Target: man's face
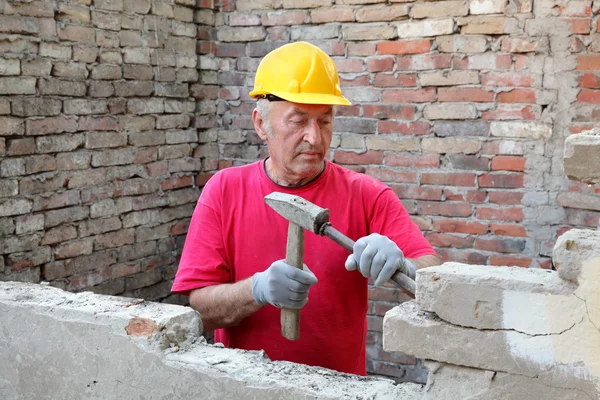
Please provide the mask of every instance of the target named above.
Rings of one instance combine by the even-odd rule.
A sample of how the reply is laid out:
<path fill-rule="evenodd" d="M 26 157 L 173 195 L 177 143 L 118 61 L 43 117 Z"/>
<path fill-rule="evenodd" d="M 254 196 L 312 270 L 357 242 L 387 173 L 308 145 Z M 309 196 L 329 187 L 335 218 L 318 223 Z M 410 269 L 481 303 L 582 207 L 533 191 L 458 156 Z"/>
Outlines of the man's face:
<path fill-rule="evenodd" d="M 333 107 L 329 105 L 314 105 L 293 103 L 285 101 L 277 101 L 269 104 L 270 111 L 266 122 L 257 110 L 254 111 L 253 116 L 255 127 L 260 137 L 267 142 L 271 160 L 267 170 L 271 178 L 280 184 L 295 185 L 306 183 L 320 173 L 323 168 L 323 162 L 332 139 Z"/>

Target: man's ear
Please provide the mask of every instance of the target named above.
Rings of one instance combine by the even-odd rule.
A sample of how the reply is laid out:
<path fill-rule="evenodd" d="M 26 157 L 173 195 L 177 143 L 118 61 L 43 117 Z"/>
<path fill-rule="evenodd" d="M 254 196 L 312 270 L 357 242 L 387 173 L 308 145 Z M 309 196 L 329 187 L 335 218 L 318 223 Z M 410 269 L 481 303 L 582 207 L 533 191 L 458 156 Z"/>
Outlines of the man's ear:
<path fill-rule="evenodd" d="M 259 111 L 255 108 L 252 113 L 252 118 L 255 130 L 260 138 L 264 141 L 266 141 L 268 137 L 268 135 L 264 127 L 265 122 L 262 116 Z"/>

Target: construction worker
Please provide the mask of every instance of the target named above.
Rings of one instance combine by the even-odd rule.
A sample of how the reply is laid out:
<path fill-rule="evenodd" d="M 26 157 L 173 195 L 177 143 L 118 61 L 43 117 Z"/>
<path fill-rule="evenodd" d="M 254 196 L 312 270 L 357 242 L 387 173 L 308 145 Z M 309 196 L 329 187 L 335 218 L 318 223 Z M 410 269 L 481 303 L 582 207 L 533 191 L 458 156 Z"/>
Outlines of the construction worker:
<path fill-rule="evenodd" d="M 254 89 L 249 95 L 257 101 L 252 117 L 256 132 L 269 148 L 269 158 L 243 166 L 230 168 L 217 172 L 205 186 L 193 214 L 172 292 L 189 295 L 191 306 L 201 314 L 205 332 L 215 329 L 215 342 L 221 342 L 227 347 L 264 351 L 273 360 L 285 360 L 362 375 L 366 374 L 366 340 L 368 301 L 368 277 L 377 285 L 382 285 L 399 269 L 414 279 L 416 268 L 439 265 L 440 261 L 393 191 L 376 179 L 338 166 L 326 159 L 333 132 L 334 106 L 346 106 L 351 104 L 342 94 L 337 69 L 332 59 L 318 47 L 305 42 L 296 42 L 279 47 L 265 56 L 256 72 Z M 329 239 L 306 231 L 305 237 L 304 271 L 284 263 L 288 222 L 264 202 L 264 197 L 275 191 L 297 195 L 323 208 L 329 208 L 331 225 L 357 242 L 352 255 Z M 301 309 L 300 338 L 294 342 L 282 337 L 280 329 L 280 308 Z"/>

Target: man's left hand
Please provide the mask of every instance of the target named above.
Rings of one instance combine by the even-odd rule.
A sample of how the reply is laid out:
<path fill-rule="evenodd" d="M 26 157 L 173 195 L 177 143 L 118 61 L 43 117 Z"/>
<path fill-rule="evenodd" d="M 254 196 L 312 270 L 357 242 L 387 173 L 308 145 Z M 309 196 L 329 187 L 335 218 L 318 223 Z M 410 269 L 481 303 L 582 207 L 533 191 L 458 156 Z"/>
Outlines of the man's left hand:
<path fill-rule="evenodd" d="M 346 259 L 345 268 L 350 271 L 358 269 L 365 278 L 372 278 L 378 287 L 390 279 L 395 272 L 399 270 L 414 280 L 416 273 L 416 267 L 412 262 L 405 258 L 403 253 L 397 245 L 391 239 L 376 233 L 358 239 L 353 248 L 353 253 Z"/>

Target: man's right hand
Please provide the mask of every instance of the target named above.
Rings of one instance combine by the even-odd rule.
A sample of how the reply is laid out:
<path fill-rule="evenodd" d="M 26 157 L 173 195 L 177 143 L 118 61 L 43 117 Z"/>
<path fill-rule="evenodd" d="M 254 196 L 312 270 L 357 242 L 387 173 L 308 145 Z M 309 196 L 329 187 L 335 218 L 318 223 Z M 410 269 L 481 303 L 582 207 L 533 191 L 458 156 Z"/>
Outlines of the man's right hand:
<path fill-rule="evenodd" d="M 308 292 L 311 286 L 318 282 L 316 277 L 304 264 L 304 270 L 293 267 L 285 263 L 283 259 L 273 263 L 267 270 L 255 274 L 252 279 L 252 295 L 254 299 L 258 304 L 263 305 L 270 304 L 278 308 L 299 309 L 303 307 L 308 301 Z"/>

